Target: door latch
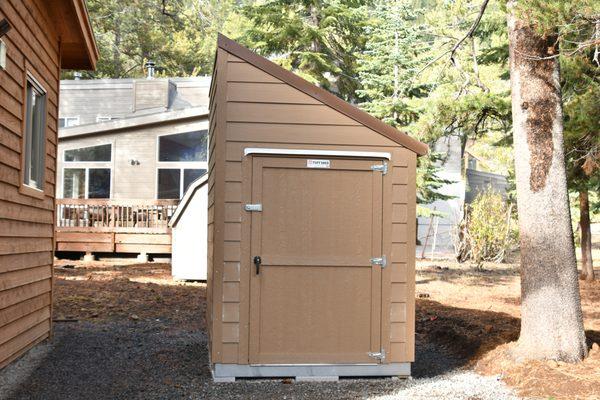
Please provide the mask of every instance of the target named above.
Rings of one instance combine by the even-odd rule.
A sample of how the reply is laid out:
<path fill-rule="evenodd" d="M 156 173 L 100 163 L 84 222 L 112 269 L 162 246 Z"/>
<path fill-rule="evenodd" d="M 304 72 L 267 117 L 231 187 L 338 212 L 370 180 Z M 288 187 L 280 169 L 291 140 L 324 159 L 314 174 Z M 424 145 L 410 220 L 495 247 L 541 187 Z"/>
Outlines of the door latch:
<path fill-rule="evenodd" d="M 256 267 L 256 274 L 258 275 L 260 271 L 260 266 L 262 261 L 260 256 L 255 256 L 253 260 L 254 263 Z"/>

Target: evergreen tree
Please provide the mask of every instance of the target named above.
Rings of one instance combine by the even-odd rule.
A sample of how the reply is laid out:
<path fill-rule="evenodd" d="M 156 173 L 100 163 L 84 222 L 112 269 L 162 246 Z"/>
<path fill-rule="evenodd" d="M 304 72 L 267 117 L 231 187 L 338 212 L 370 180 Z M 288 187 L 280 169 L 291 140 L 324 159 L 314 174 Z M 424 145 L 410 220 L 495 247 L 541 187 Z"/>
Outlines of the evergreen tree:
<path fill-rule="evenodd" d="M 596 194 L 600 192 L 600 67 L 594 60 L 595 49 L 590 49 L 582 54 L 562 59 L 563 80 L 562 89 L 565 114 L 565 153 L 567 166 L 569 189 L 579 195 L 579 215 L 580 241 L 582 265 L 582 277 L 587 280 L 595 280 L 593 265 L 590 216 L 590 208 L 600 207 L 600 204 L 594 204 L 594 200 L 598 201 L 597 197 L 590 198 L 589 192 Z"/>
<path fill-rule="evenodd" d="M 428 85 L 416 83 L 417 73 L 421 65 L 428 61 L 422 56 L 428 45 L 424 42 L 425 27 L 418 22 L 419 10 L 415 8 L 412 1 L 404 0 L 385 1 L 377 0 L 368 11 L 368 23 L 363 30 L 367 40 L 364 51 L 359 55 L 357 71 L 362 88 L 357 91 L 361 108 L 390 125 L 402 130 L 410 131 L 411 127 L 419 118 L 421 111 L 414 100 L 427 96 L 429 89 Z M 452 182 L 441 178 L 437 175 L 443 155 L 432 152 L 429 156 L 419 158 L 417 183 L 418 189 L 417 198 L 419 204 L 429 204 L 436 200 L 442 200 L 452 198 L 437 192 L 443 186 Z M 419 207 L 418 214 L 423 215 L 429 213 L 427 209 Z"/>
<path fill-rule="evenodd" d="M 205 75 L 211 74 L 216 44 L 216 36 L 219 31 L 235 37 L 244 25 L 244 20 L 237 12 L 237 2 L 233 0 L 210 0 L 201 2 L 194 0 L 130 0 L 125 2 L 117 0 L 87 0 L 88 10 L 95 34 L 100 53 L 97 69 L 93 72 L 84 72 L 84 76 L 92 78 L 111 78 L 144 77 L 144 62 L 151 59 L 156 63 L 159 73 L 166 76 L 182 76 Z M 70 77 L 73 73 L 66 73 L 64 77 Z"/>
<path fill-rule="evenodd" d="M 244 9 L 244 14 L 250 21 L 251 26 L 245 33 L 243 39 L 246 45 L 313 83 L 334 93 L 346 100 L 353 101 L 358 84 L 356 77 L 356 54 L 363 49 L 364 41 L 362 30 L 364 23 L 364 8 L 365 0 L 333 0 L 325 2 L 318 0 L 268 0 L 268 1 L 247 5 Z"/>
<path fill-rule="evenodd" d="M 510 0 L 508 21 L 510 48 L 510 62 L 518 213 L 521 247 L 521 330 L 516 350 L 518 357 L 528 359 L 552 359 L 571 362 L 578 362 L 586 355 L 587 351 L 580 297 L 567 190 L 567 177 L 563 144 L 563 112 L 560 81 L 559 50 L 560 34 L 555 24 L 545 29 L 539 25 L 541 20 L 531 20 L 530 15 L 535 13 L 534 9 L 525 14 L 521 0 Z"/>

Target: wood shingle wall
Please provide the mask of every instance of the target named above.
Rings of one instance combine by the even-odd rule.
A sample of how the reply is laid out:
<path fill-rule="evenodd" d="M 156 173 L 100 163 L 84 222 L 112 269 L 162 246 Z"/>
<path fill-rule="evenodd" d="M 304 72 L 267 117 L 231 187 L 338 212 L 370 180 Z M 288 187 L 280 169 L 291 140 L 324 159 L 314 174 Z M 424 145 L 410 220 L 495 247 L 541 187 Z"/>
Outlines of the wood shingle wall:
<path fill-rule="evenodd" d="M 251 181 L 242 175 L 252 171 L 243 150 L 249 147 L 390 152 L 392 156 L 391 162 L 392 186 L 384 189 L 384 196 L 391 196 L 393 205 L 384 209 L 384 253 L 388 254 L 392 265 L 384 270 L 392 284 L 383 288 L 383 317 L 391 322 L 382 332 L 383 347 L 389 356 L 386 362 L 408 362 L 414 360 L 414 239 L 406 233 L 415 231 L 415 176 L 416 154 L 362 124 L 219 47 L 215 66 L 216 70 L 211 95 L 211 138 L 209 190 L 209 269 L 208 318 L 211 325 L 211 362 L 216 363 L 248 364 L 248 319 L 251 261 L 250 246 L 240 244 L 250 240 L 249 214 L 242 211 L 243 204 L 251 202 L 251 188 L 242 184 Z"/>
<path fill-rule="evenodd" d="M 0 70 L 0 369 L 34 344 L 48 337 L 51 326 L 51 309 L 54 203 L 57 132 L 57 115 L 60 62 L 58 37 L 47 17 L 43 3 L 32 0 L 2 0 L 0 4 L 0 19 L 7 19 L 13 28 L 3 39 L 7 47 L 7 65 L 5 70 Z M 44 192 L 41 196 L 27 195 L 22 187 L 21 159 L 24 129 L 24 106 L 27 73 L 31 74 L 47 92 L 46 160 Z"/>

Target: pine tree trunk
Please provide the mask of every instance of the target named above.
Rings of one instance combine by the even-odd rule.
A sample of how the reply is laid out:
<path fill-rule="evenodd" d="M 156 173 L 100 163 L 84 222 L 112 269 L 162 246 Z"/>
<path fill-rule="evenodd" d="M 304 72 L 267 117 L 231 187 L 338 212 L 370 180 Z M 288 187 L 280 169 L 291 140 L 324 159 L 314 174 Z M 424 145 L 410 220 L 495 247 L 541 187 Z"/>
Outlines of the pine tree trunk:
<path fill-rule="evenodd" d="M 587 190 L 583 190 L 579 192 L 580 210 L 580 220 L 582 264 L 582 277 L 588 281 L 592 281 L 595 279 L 593 267 L 591 231 L 589 208 L 589 199 Z"/>
<path fill-rule="evenodd" d="M 511 13 L 508 18 L 515 164 L 520 235 L 521 267 L 521 331 L 515 355 L 519 358 L 532 359 L 552 359 L 572 362 L 583 359 L 587 351 L 580 300 L 579 286 L 568 199 L 563 147 L 563 120 L 561 98 L 557 36 L 541 36 L 534 28 Z M 510 1 L 509 10 L 513 9 L 516 1 Z"/>

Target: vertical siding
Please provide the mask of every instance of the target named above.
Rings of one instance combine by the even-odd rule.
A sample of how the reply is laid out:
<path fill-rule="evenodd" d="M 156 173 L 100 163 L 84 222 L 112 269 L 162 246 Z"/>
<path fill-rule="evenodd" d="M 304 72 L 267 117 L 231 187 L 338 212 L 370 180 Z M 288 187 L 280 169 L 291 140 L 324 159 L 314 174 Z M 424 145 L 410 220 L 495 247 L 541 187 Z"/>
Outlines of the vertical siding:
<path fill-rule="evenodd" d="M 59 65 L 58 39 L 37 1 L 31 0 L 5 0 L 0 3 L 0 19 L 6 18 L 13 28 L 3 39 L 7 46 L 7 69 L 0 72 L 0 367 L 5 365 L 24 351 L 49 335 L 51 323 L 51 307 L 55 173 L 57 134 L 57 117 Z M 20 191 L 22 179 L 21 162 L 22 144 L 24 128 L 23 113 L 25 98 L 25 80 L 27 71 L 31 72 L 47 92 L 46 162 L 43 198 L 28 196 Z"/>
<path fill-rule="evenodd" d="M 415 191 L 414 172 L 416 155 L 388 139 L 249 64 L 219 49 L 215 82 L 217 95 L 211 97 L 211 112 L 217 120 L 211 139 L 214 146 L 211 174 L 215 189 L 224 184 L 223 192 L 209 190 L 209 213 L 214 209 L 214 223 L 209 222 L 209 246 L 214 247 L 214 256 L 210 257 L 209 288 L 213 303 L 209 311 L 213 313 L 212 348 L 212 362 L 248 364 L 248 328 L 250 257 L 249 246 L 242 246 L 241 242 L 250 243 L 249 219 L 242 211 L 242 204 L 251 200 L 249 166 L 241 166 L 246 162 L 242 151 L 247 147 L 293 148 L 311 149 L 384 151 L 392 153 L 390 189 L 393 204 L 389 213 L 390 218 L 384 222 L 386 231 L 384 249 L 390 249 L 392 262 L 389 268 L 391 286 L 387 292 L 390 306 L 384 308 L 389 314 L 390 326 L 382 343 L 390 343 L 390 361 L 411 361 L 413 356 L 410 346 L 414 330 L 414 322 L 409 315 L 414 309 L 414 281 L 411 277 L 414 273 L 414 246 L 410 229 L 414 230 L 414 205 Z M 220 85 L 226 84 L 226 93 L 220 92 Z M 218 171 L 224 171 L 224 177 L 218 177 Z M 222 214 L 216 210 L 223 205 Z"/>

